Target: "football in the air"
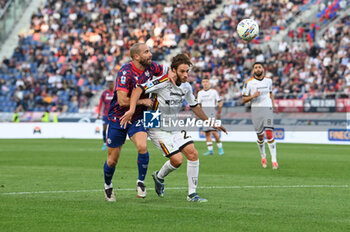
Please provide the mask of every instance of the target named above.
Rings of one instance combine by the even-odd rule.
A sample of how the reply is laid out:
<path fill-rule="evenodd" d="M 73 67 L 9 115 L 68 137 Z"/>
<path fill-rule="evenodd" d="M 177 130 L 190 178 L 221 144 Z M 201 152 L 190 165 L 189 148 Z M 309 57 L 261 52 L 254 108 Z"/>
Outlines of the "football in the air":
<path fill-rule="evenodd" d="M 243 19 L 242 22 L 241 20 L 237 26 L 237 32 L 240 38 L 246 41 L 250 41 L 257 37 L 259 33 L 259 26 L 256 21 L 255 21 L 252 19 Z"/>

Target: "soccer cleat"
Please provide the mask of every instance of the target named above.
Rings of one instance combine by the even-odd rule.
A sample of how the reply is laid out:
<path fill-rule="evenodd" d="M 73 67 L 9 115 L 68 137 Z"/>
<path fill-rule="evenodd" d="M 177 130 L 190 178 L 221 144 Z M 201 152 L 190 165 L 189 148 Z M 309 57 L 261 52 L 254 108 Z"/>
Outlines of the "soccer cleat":
<path fill-rule="evenodd" d="M 278 163 L 276 162 L 272 162 L 272 169 L 275 170 L 279 168 Z"/>
<path fill-rule="evenodd" d="M 223 155 L 224 153 L 224 151 L 222 147 L 220 148 L 219 149 L 219 155 Z"/>
<path fill-rule="evenodd" d="M 115 194 L 114 193 L 113 188 L 108 188 L 110 189 L 105 189 L 104 193 L 105 195 L 105 200 L 109 202 L 115 202 L 116 200 Z"/>
<path fill-rule="evenodd" d="M 139 198 L 145 198 L 147 194 L 146 189 L 146 187 L 143 182 L 139 181 L 137 181 L 137 188 L 136 186 L 137 196 Z"/>
<path fill-rule="evenodd" d="M 159 197 L 163 197 L 165 196 L 164 187 L 164 180 L 162 181 L 157 177 L 158 171 L 157 171 L 153 173 L 152 176 L 155 183 L 155 190 L 157 194 Z"/>
<path fill-rule="evenodd" d="M 261 164 L 263 168 L 266 168 L 267 166 L 267 162 L 266 158 L 261 158 Z"/>
<path fill-rule="evenodd" d="M 104 144 L 101 149 L 102 151 L 106 151 L 107 149 L 107 148 L 106 144 Z"/>
<path fill-rule="evenodd" d="M 193 193 L 187 196 L 187 200 L 191 202 L 208 202 L 208 200 L 201 197 L 196 193 Z"/>
<path fill-rule="evenodd" d="M 213 155 L 213 151 L 209 151 L 203 154 L 204 156 Z"/>

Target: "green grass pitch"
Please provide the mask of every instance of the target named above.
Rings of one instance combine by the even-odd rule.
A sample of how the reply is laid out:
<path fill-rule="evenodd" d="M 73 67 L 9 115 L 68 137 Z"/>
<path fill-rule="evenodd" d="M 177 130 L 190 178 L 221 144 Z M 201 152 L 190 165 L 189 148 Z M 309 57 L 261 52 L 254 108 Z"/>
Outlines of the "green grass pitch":
<path fill-rule="evenodd" d="M 194 142 L 200 156 L 199 194 L 208 199 L 209 203 L 194 203 L 186 201 L 187 189 L 186 160 L 180 169 L 170 174 L 166 180 L 166 196 L 162 199 L 155 194 L 151 173 L 159 169 L 166 160 L 156 148 L 149 142 L 150 162 L 146 183 L 148 194 L 144 200 L 136 198 L 137 160 L 137 152 L 133 144 L 129 141 L 124 145 L 121 156 L 113 181 L 118 201 L 113 203 L 104 201 L 103 188 L 104 184 L 102 167 L 107 155 L 100 149 L 102 144 L 100 140 L 0 140 L 0 231 L 217 231 L 349 231 L 350 227 L 350 147 L 345 145 L 321 145 L 277 144 L 280 170 L 272 170 L 268 152 L 268 169 L 263 169 L 260 165 L 260 160 L 256 143 L 224 143 L 225 155 L 220 157 L 215 146 L 216 155 L 208 157 L 201 156 L 206 150 L 205 142 Z"/>

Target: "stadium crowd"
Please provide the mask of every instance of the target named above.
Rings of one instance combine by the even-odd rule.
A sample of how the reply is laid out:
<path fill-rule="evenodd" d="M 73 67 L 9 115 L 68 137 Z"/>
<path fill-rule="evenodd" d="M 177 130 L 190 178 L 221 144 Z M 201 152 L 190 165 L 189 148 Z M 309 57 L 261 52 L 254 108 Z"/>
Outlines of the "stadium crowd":
<path fill-rule="evenodd" d="M 211 25 L 205 28 L 201 27 L 192 33 L 183 51 L 189 53 L 195 66 L 191 78 L 196 83 L 194 88 L 197 92 L 200 88 L 201 76 L 208 76 L 212 84 L 226 101 L 234 99 L 239 99 L 241 95 L 240 91 L 245 80 L 250 77 L 250 69 L 252 64 L 255 60 L 266 63 L 266 70 L 267 76 L 271 77 L 275 86 L 273 91 L 277 98 L 301 98 L 334 97 L 335 94 L 341 92 L 349 93 L 349 87 L 350 83 L 349 76 L 350 68 L 348 64 L 350 56 L 349 16 L 345 17 L 337 24 L 329 29 L 325 34 L 321 36 L 321 40 L 310 47 L 306 46 L 294 45 L 283 40 L 280 43 L 277 50 L 274 50 L 269 47 L 263 51 L 259 47 L 252 44 L 259 44 L 261 39 L 254 40 L 250 45 L 244 43 L 238 37 L 235 31 L 235 27 L 241 18 L 236 16 L 238 11 L 231 7 L 232 10 L 231 17 L 225 12 L 213 21 Z"/>
<path fill-rule="evenodd" d="M 249 77 L 252 63 L 256 60 L 266 63 L 267 76 L 273 78 L 275 95 L 279 98 L 296 98 L 319 97 L 325 93 L 345 92 L 349 93 L 350 80 L 349 53 L 349 17 L 345 17 L 335 27 L 331 27 L 322 37 L 321 41 L 310 46 L 298 47 L 281 40 L 277 50 L 268 47 L 263 51 L 258 44 L 268 41 L 279 30 L 283 30 L 297 12 L 305 6 L 305 1 L 264 1 L 247 1 L 233 0 L 225 6 L 223 12 L 209 26 L 196 28 L 204 17 L 222 1 L 216 0 L 181 0 L 167 1 L 151 0 L 115 1 L 93 0 L 77 1 L 73 0 L 61 1 L 48 0 L 42 8 L 32 16 L 32 23 L 28 34 L 21 35 L 19 44 L 11 58 L 4 59 L 0 65 L 0 111 L 12 111 L 16 108 L 26 111 L 49 111 L 77 112 L 88 108 L 90 98 L 104 87 L 104 77 L 110 74 L 114 75 L 129 58 L 128 49 L 135 42 L 146 42 L 152 49 L 154 60 L 163 60 L 165 55 L 170 54 L 172 48 L 177 47 L 182 38 L 185 42 L 184 51 L 191 56 L 194 67 L 190 76 L 195 92 L 199 91 L 201 78 L 207 76 L 212 84 L 226 101 L 238 100 L 241 95 L 241 89 L 245 79 Z M 235 31 L 237 23 L 245 17 L 255 18 L 261 27 L 262 35 L 250 44 L 243 43 L 238 37 Z"/>
<path fill-rule="evenodd" d="M 146 42 L 153 50 L 153 60 L 162 60 L 166 54 L 170 54 L 170 49 L 175 47 L 182 38 L 186 38 L 205 16 L 218 4 L 221 0 L 189 0 L 159 1 L 155 0 L 137 1 L 116 1 L 88 0 L 82 1 L 72 0 L 62 1 L 48 0 L 45 4 L 32 18 L 30 30 L 27 35 L 22 35 L 19 44 L 11 58 L 4 59 L 1 65 L 0 79 L 1 91 L 0 100 L 6 100 L 0 106 L 3 111 L 13 111 L 15 107 L 28 111 L 43 111 L 48 108 L 52 111 L 75 112 L 88 107 L 90 97 L 103 88 L 104 77 L 109 74 L 114 74 L 129 58 L 128 50 L 134 42 Z"/>

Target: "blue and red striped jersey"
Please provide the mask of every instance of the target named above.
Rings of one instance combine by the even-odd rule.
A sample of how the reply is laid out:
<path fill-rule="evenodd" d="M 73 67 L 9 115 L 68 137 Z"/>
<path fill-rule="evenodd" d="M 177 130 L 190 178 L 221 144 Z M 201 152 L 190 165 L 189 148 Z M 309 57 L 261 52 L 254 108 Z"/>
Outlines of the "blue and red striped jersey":
<path fill-rule="evenodd" d="M 133 89 L 138 85 L 136 84 L 142 84 L 146 82 L 154 76 L 161 76 L 164 71 L 163 66 L 158 64 L 154 62 L 143 71 L 137 69 L 133 63 L 129 62 L 121 67 L 117 75 L 116 83 L 113 98 L 111 102 L 109 112 L 108 114 L 109 120 L 115 120 L 115 118 L 119 119 L 125 112 L 129 110 L 129 107 L 123 107 L 119 105 L 118 101 L 117 92 L 119 91 L 123 91 L 127 92 L 127 96 L 130 97 Z M 138 105 L 133 116 L 132 121 L 133 121 L 143 118 L 143 111 L 148 108 L 142 105 Z M 143 94 L 140 99 L 148 98 L 150 94 Z"/>

